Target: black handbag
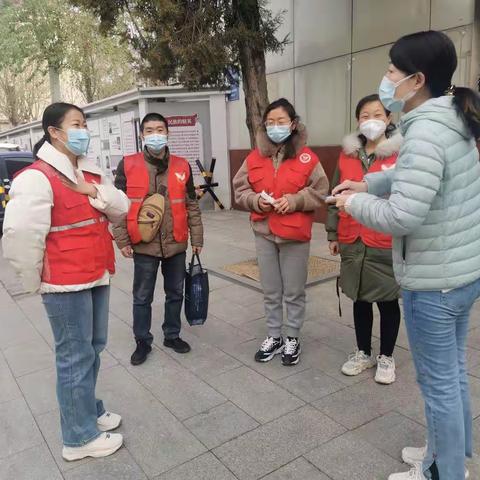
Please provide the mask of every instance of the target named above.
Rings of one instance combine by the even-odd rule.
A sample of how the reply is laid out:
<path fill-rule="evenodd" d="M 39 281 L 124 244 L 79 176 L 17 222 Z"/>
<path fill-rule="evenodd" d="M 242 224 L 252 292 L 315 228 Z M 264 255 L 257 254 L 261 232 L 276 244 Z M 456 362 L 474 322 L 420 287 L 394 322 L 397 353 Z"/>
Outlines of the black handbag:
<path fill-rule="evenodd" d="M 208 272 L 204 270 L 201 264 L 200 259 L 198 254 L 193 254 L 186 274 L 185 283 L 185 313 L 187 321 L 191 325 L 201 325 L 205 323 L 208 313 L 209 291 L 209 285 Z M 199 263 L 195 265 L 195 257 Z"/>

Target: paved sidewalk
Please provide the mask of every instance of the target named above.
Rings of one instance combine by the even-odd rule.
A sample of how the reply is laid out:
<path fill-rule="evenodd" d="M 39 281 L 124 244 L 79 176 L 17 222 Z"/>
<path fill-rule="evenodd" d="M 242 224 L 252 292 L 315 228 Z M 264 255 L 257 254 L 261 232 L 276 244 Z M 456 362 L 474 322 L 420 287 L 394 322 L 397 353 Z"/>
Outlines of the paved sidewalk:
<path fill-rule="evenodd" d="M 55 395 L 55 375 L 51 332 L 39 296 L 22 296 L 9 266 L 0 259 L 0 480 L 233 480 L 297 480 L 385 480 L 389 473 L 406 469 L 400 460 L 401 448 L 408 444 L 423 445 L 425 432 L 423 412 L 403 325 L 395 354 L 398 381 L 390 386 L 378 386 L 373 380 L 373 370 L 351 379 L 342 375 L 339 369 L 355 343 L 349 300 L 343 299 L 344 318 L 338 318 L 334 280 L 309 288 L 308 316 L 303 331 L 303 352 L 300 365 L 293 367 L 282 367 L 279 358 L 265 365 L 254 362 L 253 355 L 266 334 L 261 294 L 212 275 L 210 317 L 203 327 L 184 327 L 182 336 L 192 344 L 192 353 L 182 356 L 163 348 L 161 329 L 163 295 L 161 277 L 158 282 L 154 311 L 155 348 L 145 365 L 133 368 L 128 362 L 134 346 L 131 331 L 131 299 L 132 263 L 120 257 L 111 293 L 110 326 L 108 348 L 103 354 L 98 393 L 109 409 L 123 415 L 124 448 L 110 458 L 69 463 L 62 461 L 58 410 Z M 254 257 L 254 243 L 246 214 L 237 212 L 212 212 L 204 215 L 206 230 L 206 248 L 202 257 L 206 266 L 216 267 Z M 470 375 L 476 438 L 480 432 L 480 350 L 479 306 L 474 310 L 469 346 Z M 321 226 L 316 226 L 312 254 L 327 255 L 326 239 Z M 480 459 L 476 456 L 469 466 L 472 480 L 480 478 Z"/>

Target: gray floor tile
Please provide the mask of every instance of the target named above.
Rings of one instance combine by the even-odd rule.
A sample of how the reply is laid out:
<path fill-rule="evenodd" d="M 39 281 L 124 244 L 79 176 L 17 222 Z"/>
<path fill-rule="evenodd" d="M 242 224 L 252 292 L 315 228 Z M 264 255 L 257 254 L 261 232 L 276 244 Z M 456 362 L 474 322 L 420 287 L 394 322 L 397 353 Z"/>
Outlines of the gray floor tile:
<path fill-rule="evenodd" d="M 122 447 L 121 449 L 111 456 L 99 459 L 95 459 L 88 463 L 77 467 L 64 473 L 65 480 L 147 480 L 147 477 L 135 461 L 126 448 Z"/>
<path fill-rule="evenodd" d="M 318 470 L 315 466 L 310 463 L 303 457 L 299 457 L 299 458 L 282 467 L 274 472 L 261 479 L 264 480 L 329 480 L 327 476 Z"/>
<path fill-rule="evenodd" d="M 325 473 L 333 480 L 384 480 L 392 473 L 408 470 L 408 467 L 398 462 L 383 452 L 377 449 L 352 432 L 349 432 L 331 441 L 304 455 L 307 459 Z"/>
<path fill-rule="evenodd" d="M 60 419 L 60 415 L 58 411 L 52 411 L 38 416 L 37 415 L 36 420 L 43 436 L 48 445 L 49 449 L 55 460 L 59 469 L 63 472 L 79 467 L 79 466 L 93 461 L 93 459 L 88 458 L 73 462 L 64 461 L 61 455 L 63 444 L 61 434 Z"/>
<path fill-rule="evenodd" d="M 208 410 L 216 406 L 225 402 L 226 398 L 196 376 L 181 366 L 177 365 L 170 365 L 158 368 L 156 374 L 144 377 L 140 381 L 146 387 L 176 416 L 182 420 Z"/>
<path fill-rule="evenodd" d="M 261 423 L 265 423 L 281 416 L 301 406 L 305 403 L 299 399 L 261 375 L 246 367 L 241 367 L 209 380 L 210 384 L 248 414 Z"/>
<path fill-rule="evenodd" d="M 411 404 L 419 393 L 417 385 L 413 383 L 399 382 L 389 385 L 380 385 L 372 381 L 368 380 L 357 384 L 323 398 L 313 403 L 315 407 L 349 429 L 353 429 L 362 425 L 382 415 L 394 410 L 399 409 L 403 406 Z"/>
<path fill-rule="evenodd" d="M 1 352 L 0 353 L 0 403 L 4 402 L 9 401 L 16 398 L 20 398 L 22 394 Z"/>
<path fill-rule="evenodd" d="M 199 340 L 192 345 L 192 351 L 185 355 L 175 355 L 175 360 L 200 378 L 207 379 L 219 375 L 242 365 L 239 361 L 216 347 L 203 341 Z"/>
<path fill-rule="evenodd" d="M 45 444 L 41 444 L 18 453 L 0 461 L 0 478 L 6 480 L 62 480 L 62 476 L 50 452 Z"/>
<path fill-rule="evenodd" d="M 34 342 L 42 338 L 26 318 L 25 316 L 18 306 L 14 303 L 10 303 L 6 304 L 2 303 L 2 314 L 0 320 L 0 326 L 2 333 L 0 337 L 0 349 L 4 351 L 9 348 L 27 342 Z"/>
<path fill-rule="evenodd" d="M 355 432 L 370 444 L 383 451 L 392 457 L 401 460 L 401 451 L 406 446 L 424 446 L 426 439 L 426 430 L 423 426 L 396 412 L 391 412 L 357 429 Z"/>
<path fill-rule="evenodd" d="M 259 424 L 244 412 L 230 402 L 227 402 L 208 411 L 190 418 L 184 422 L 184 425 L 205 445 L 210 449 L 214 448 L 240 435 L 257 427 Z"/>
<path fill-rule="evenodd" d="M 236 478 L 221 462 L 210 453 L 206 453 L 172 470 L 157 477 L 155 480 L 235 480 Z"/>
<path fill-rule="evenodd" d="M 125 444 L 129 451 L 145 473 L 150 477 L 158 475 L 203 453 L 205 448 L 164 406 L 131 375 L 121 366 L 116 366 L 100 372 L 98 392 L 99 397 L 103 399 L 108 409 L 122 415 L 123 421 L 119 431 L 124 434 Z"/>
<path fill-rule="evenodd" d="M 253 480 L 272 472 L 292 460 L 343 433 L 345 429 L 321 413 L 317 412 L 310 406 L 306 406 L 296 411 L 288 414 L 241 436 L 213 450 L 215 454 L 240 480 Z"/>
<path fill-rule="evenodd" d="M 277 382 L 284 388 L 296 395 L 306 402 L 309 403 L 342 389 L 345 388 L 345 385 L 327 375 L 318 369 L 309 369 L 281 379 Z"/>
<path fill-rule="evenodd" d="M 56 395 L 56 371 L 54 367 L 25 375 L 17 379 L 19 385 L 28 404 L 34 415 L 38 415 L 57 409 L 58 405 Z"/>
<path fill-rule="evenodd" d="M 4 458 L 34 446 L 41 444 L 43 440 L 32 415 L 29 410 L 27 405 L 23 399 L 16 399 L 1 404 L 0 409 L 0 458 Z"/>
<path fill-rule="evenodd" d="M 54 353 L 46 342 L 40 337 L 36 340 L 31 342 L 17 344 L 6 349 L 4 352 L 5 357 L 15 377 L 17 377 L 51 367 L 55 365 Z"/>

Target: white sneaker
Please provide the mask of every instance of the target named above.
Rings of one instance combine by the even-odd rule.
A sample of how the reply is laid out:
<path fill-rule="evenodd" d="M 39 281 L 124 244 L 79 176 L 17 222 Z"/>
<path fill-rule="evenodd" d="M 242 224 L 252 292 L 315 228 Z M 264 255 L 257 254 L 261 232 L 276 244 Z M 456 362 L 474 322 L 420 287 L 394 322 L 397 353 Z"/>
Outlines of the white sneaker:
<path fill-rule="evenodd" d="M 387 385 L 395 382 L 396 377 L 395 370 L 395 362 L 393 357 L 389 357 L 384 355 L 378 355 L 377 358 L 377 368 L 375 377 L 375 381 L 380 384 L 385 384 Z"/>
<path fill-rule="evenodd" d="M 369 356 L 364 353 L 365 352 L 361 350 L 349 355 L 348 361 L 343 365 L 341 370 L 344 375 L 351 376 L 355 376 L 359 374 L 363 371 L 370 368 L 374 367 L 376 363 L 374 357 L 371 355 Z"/>
<path fill-rule="evenodd" d="M 114 430 L 120 426 L 122 420 L 121 416 L 112 412 L 106 411 L 102 416 L 98 417 L 97 422 L 97 427 L 100 431 L 105 432 L 109 431 Z"/>
<path fill-rule="evenodd" d="M 392 474 L 388 477 L 388 480 L 427 480 L 423 473 L 421 466 L 421 464 L 417 464 L 417 465 L 407 472 L 404 472 Z"/>
<path fill-rule="evenodd" d="M 427 450 L 427 444 L 423 447 L 418 448 L 414 447 L 405 447 L 402 451 L 402 458 L 403 462 L 412 466 L 422 463 L 425 457 Z"/>
<path fill-rule="evenodd" d="M 418 448 L 414 447 L 405 447 L 402 451 L 402 458 L 403 462 L 412 466 L 415 466 L 423 463 L 427 450 L 427 444 L 423 447 Z M 465 479 L 469 479 L 469 472 L 467 468 L 465 468 Z"/>
<path fill-rule="evenodd" d="M 62 455 L 65 460 L 70 461 L 79 460 L 88 457 L 100 458 L 108 456 L 116 452 L 123 444 L 123 435 L 116 433 L 102 433 L 101 435 L 92 441 L 80 447 L 73 447 L 63 446 Z"/>

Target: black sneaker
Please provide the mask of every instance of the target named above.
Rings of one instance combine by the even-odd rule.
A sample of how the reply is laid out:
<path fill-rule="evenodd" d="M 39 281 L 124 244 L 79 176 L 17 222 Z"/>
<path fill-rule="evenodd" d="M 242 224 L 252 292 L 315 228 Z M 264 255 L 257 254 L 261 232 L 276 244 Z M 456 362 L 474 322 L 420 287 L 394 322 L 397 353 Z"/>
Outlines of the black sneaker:
<path fill-rule="evenodd" d="M 152 347 L 142 340 L 137 340 L 137 346 L 135 351 L 134 352 L 131 357 L 131 364 L 136 366 L 141 364 L 144 363 L 148 355 L 151 351 Z"/>
<path fill-rule="evenodd" d="M 178 337 L 179 338 L 173 339 L 164 339 L 164 346 L 171 348 L 177 353 L 181 353 L 182 354 L 190 352 L 191 348 L 189 344 Z"/>
<path fill-rule="evenodd" d="M 296 365 L 299 362 L 301 350 L 300 344 L 297 337 L 287 337 L 285 343 L 285 347 L 282 354 L 282 364 L 286 366 Z"/>
<path fill-rule="evenodd" d="M 282 352 L 284 348 L 284 343 L 282 337 L 276 338 L 268 336 L 264 341 L 255 355 L 255 360 L 258 362 L 267 362 L 271 360 L 276 355 Z"/>

